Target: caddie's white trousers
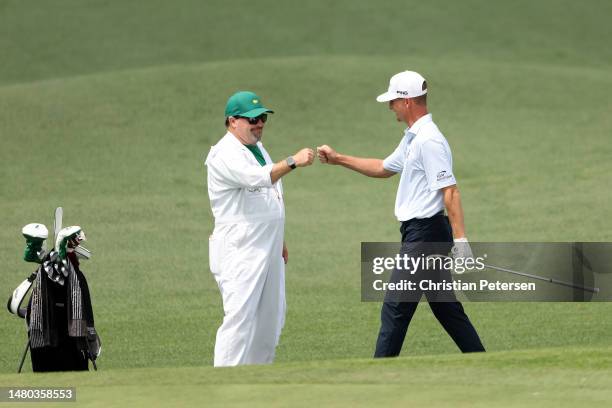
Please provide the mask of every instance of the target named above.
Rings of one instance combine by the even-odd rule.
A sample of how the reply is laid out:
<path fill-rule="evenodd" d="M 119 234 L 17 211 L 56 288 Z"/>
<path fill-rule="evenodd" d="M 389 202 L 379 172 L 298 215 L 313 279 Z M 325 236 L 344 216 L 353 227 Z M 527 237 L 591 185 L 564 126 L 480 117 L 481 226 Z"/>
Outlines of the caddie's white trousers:
<path fill-rule="evenodd" d="M 284 324 L 286 306 L 284 280 L 285 267 L 282 255 L 284 232 L 284 219 L 246 223 L 216 225 L 209 242 L 210 268 L 218 284 L 223 301 L 224 319 L 217 332 L 214 355 L 214 367 L 250 364 L 265 364 L 273 362 L 281 331 Z"/>

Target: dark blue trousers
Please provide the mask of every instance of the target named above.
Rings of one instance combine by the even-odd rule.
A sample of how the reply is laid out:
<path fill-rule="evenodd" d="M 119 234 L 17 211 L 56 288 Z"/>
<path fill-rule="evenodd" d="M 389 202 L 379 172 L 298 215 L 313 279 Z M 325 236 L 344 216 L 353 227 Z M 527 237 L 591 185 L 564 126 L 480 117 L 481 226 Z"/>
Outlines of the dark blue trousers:
<path fill-rule="evenodd" d="M 435 316 L 462 352 L 481 352 L 485 350 L 475 329 L 471 323 L 462 306 L 456 299 L 453 292 L 436 293 L 432 292 L 424 292 L 430 307 Z M 451 228 L 447 217 L 441 212 L 430 218 L 424 219 L 413 219 L 402 223 L 400 230 L 402 234 L 402 252 L 412 252 L 417 256 L 424 252 L 435 253 L 448 253 L 453 243 Z M 386 299 L 381 309 L 381 326 L 376 344 L 375 357 L 394 357 L 399 355 L 411 320 L 416 310 L 423 293 L 417 292 L 413 301 L 395 301 Z M 453 280 L 449 270 L 441 270 L 437 279 Z"/>

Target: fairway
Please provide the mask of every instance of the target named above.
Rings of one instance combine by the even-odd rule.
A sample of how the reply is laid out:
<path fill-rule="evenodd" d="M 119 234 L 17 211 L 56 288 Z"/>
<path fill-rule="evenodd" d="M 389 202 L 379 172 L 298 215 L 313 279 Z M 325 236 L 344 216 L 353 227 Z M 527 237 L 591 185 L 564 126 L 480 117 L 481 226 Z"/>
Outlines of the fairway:
<path fill-rule="evenodd" d="M 360 302 L 360 242 L 400 240 L 393 209 L 398 177 L 379 181 L 318 163 L 284 177 L 287 247 L 287 318 L 274 366 L 212 370 L 214 336 L 223 316 L 219 291 L 208 267 L 208 238 L 213 228 L 202 158 L 224 133 L 223 109 L 228 96 L 240 89 L 253 89 L 275 113 L 266 124 L 263 142 L 275 161 L 304 148 L 328 144 L 347 154 L 383 158 L 395 149 L 404 129 L 385 104 L 376 103 L 375 96 L 386 90 L 389 76 L 406 68 L 421 72 L 428 80 L 430 110 L 453 150 L 453 163 L 465 211 L 467 234 L 471 241 L 611 241 L 612 99 L 611 5 L 606 2 L 514 2 L 503 5 L 477 1 L 431 5 L 399 2 L 235 2 L 230 5 L 220 1 L 138 2 L 61 1 L 37 4 L 0 0 L 0 161 L 1 165 L 0 286 L 5 297 L 34 269 L 22 261 L 24 242 L 20 232 L 25 223 L 40 222 L 51 228 L 54 207 L 63 205 L 65 225 L 82 225 L 94 257 L 81 265 L 91 288 L 96 324 L 104 346 L 97 373 L 59 375 L 57 383 L 76 386 L 83 406 L 193 405 L 205 402 L 214 405 L 322 405 L 427 404 L 434 406 L 568 406 L 611 403 L 612 397 L 604 385 L 612 381 L 612 306 L 608 303 L 468 303 L 464 305 L 490 354 L 479 356 L 462 356 L 425 304 L 421 304 L 410 327 L 400 360 L 372 362 L 381 304 Z M 14 373 L 27 338 L 23 322 L 5 312 L 1 318 L 0 385 L 51 385 L 50 376 Z M 110 394 L 126 400 L 108 400 Z"/>
<path fill-rule="evenodd" d="M 78 383 L 77 402 L 85 407 L 110 406 L 241 406 L 247 401 L 249 406 L 310 406 L 314 404 L 330 406 L 346 405 L 363 407 L 383 404 L 394 407 L 418 405 L 432 405 L 446 407 L 486 407 L 493 406 L 528 407 L 554 406 L 568 407 L 605 404 L 611 397 L 610 348 L 567 348 L 481 354 L 462 356 L 428 356 L 382 360 L 360 359 L 281 364 L 269 366 L 216 369 L 205 367 L 153 369 L 123 369 L 93 373 L 61 373 L 54 377 L 53 384 L 60 387 Z M 7 381 L 16 386 L 49 386 L 48 378 L 39 375 L 25 374 L 17 379 L 13 376 L 0 375 L 0 384 Z M 441 385 L 445 392 L 432 394 L 430 390 Z"/>

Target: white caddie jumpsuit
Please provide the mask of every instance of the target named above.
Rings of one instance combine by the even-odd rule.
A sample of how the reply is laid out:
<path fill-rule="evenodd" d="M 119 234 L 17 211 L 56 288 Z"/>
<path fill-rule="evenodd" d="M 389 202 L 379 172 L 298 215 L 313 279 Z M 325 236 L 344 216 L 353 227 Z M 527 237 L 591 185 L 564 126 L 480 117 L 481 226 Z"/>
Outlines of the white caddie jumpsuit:
<path fill-rule="evenodd" d="M 232 366 L 246 364 L 265 364 L 273 361 L 284 321 L 286 309 L 284 279 L 285 267 L 282 255 L 285 216 L 281 180 L 272 185 L 270 175 L 273 162 L 260 141 L 258 145 L 266 161 L 266 166 L 261 166 L 254 156 L 235 136 L 228 132 L 210 151 L 205 163 L 207 167 L 208 192 L 215 223 L 214 231 L 209 241 L 209 253 L 210 269 L 218 284 L 223 301 L 224 319 L 217 332 L 214 355 L 214 366 Z"/>

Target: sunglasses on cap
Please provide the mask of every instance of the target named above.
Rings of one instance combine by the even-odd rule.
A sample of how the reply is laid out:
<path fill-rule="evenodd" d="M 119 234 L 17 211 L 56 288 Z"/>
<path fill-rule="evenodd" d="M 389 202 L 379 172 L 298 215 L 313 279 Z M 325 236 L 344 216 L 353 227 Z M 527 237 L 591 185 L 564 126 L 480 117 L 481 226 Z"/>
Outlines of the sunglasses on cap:
<path fill-rule="evenodd" d="M 263 123 L 266 123 L 267 119 L 267 114 L 264 113 L 256 117 L 251 118 L 242 116 L 235 116 L 235 118 L 241 118 L 245 119 L 250 123 L 248 124 L 254 125 L 258 123 L 260 119 Z"/>

